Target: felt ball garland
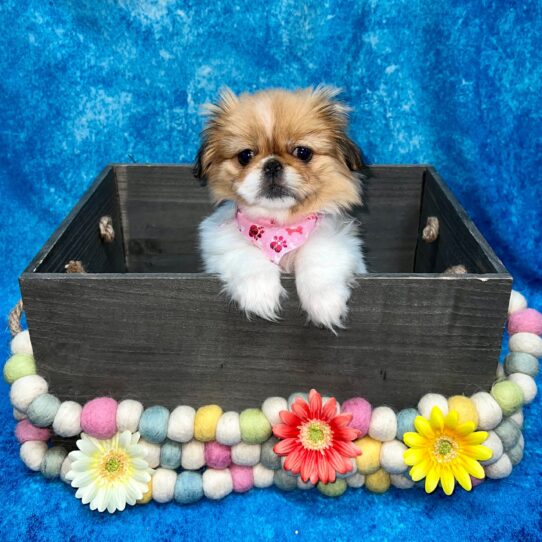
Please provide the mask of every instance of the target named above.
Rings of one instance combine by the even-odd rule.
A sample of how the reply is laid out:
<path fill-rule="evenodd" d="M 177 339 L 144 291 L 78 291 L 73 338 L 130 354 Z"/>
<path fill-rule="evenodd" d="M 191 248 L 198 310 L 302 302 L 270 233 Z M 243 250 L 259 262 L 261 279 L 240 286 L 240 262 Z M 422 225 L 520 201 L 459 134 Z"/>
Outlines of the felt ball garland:
<path fill-rule="evenodd" d="M 438 406 L 443 414 L 453 410 L 458 413 L 459 423 L 472 422 L 477 428 L 489 432 L 483 444 L 492 451 L 491 459 L 480 461 L 488 478 L 499 479 L 509 476 L 524 455 L 523 408 L 534 400 L 537 394 L 536 378 L 539 372 L 539 359 L 542 355 L 542 314 L 527 307 L 525 298 L 515 291 L 510 298 L 508 329 L 510 350 L 497 374 L 497 380 L 489 391 L 480 391 L 469 397 L 428 393 L 420 398 L 416 408 L 407 408 L 396 412 L 388 406 L 374 406 L 362 397 L 354 397 L 343 402 L 336 412 L 352 414 L 349 426 L 360 433 L 354 444 L 362 453 L 351 460 L 352 468 L 328 484 L 306 482 L 284 469 L 284 460 L 273 451 L 279 441 L 272 433 L 272 427 L 281 423 L 280 411 L 289 409 L 298 396 L 307 401 L 307 393 L 293 393 L 288 398 L 270 397 L 258 407 L 246 409 L 240 413 L 222 410 L 218 405 L 204 405 L 197 409 L 183 404 L 170 411 L 161 405 L 145 407 L 132 398 L 118 402 L 112 397 L 99 397 L 81 405 L 74 401 L 60 401 L 49 391 L 47 382 L 37 372 L 28 331 L 19 332 L 11 342 L 12 355 L 4 365 L 4 378 L 11 385 L 10 397 L 18 423 L 14 431 L 20 446 L 21 459 L 30 470 L 39 471 L 47 478 L 59 478 L 68 483 L 71 460 L 64 447 L 47 445 L 53 435 L 65 438 L 77 437 L 82 432 L 97 439 L 109 439 L 121 431 L 139 432 L 148 465 L 155 470 L 146 492 L 138 502 L 176 502 L 180 504 L 195 503 L 204 497 L 214 500 L 223 498 L 232 492 L 243 493 L 255 488 L 265 488 L 274 485 L 285 491 L 316 488 L 325 496 L 336 497 L 348 490 L 364 487 L 374 493 L 383 493 L 391 487 L 409 489 L 417 485 L 410 477 L 404 455 L 407 448 L 402 440 L 405 433 L 415 431 L 414 421 L 418 414 L 428 418 L 433 407 Z M 473 487 L 481 481 L 472 477 Z"/>

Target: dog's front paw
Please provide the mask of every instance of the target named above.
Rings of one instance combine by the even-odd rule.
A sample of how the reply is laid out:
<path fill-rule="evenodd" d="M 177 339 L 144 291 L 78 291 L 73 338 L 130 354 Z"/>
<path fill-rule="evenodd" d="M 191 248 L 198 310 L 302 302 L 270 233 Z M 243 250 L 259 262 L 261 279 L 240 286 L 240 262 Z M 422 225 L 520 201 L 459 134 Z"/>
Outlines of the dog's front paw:
<path fill-rule="evenodd" d="M 241 280 L 227 286 L 226 288 L 231 297 L 247 315 L 249 318 L 254 315 L 272 321 L 278 320 L 282 297 L 286 297 L 286 292 L 280 282 L 280 275 L 274 276 L 270 276 L 267 274 L 247 274 Z"/>
<path fill-rule="evenodd" d="M 335 328 L 344 328 L 344 321 L 348 312 L 348 308 L 347 303 L 350 296 L 350 288 L 345 285 L 330 285 L 311 290 L 306 288 L 298 289 L 302 307 L 306 312 L 310 321 L 316 325 L 326 327 L 335 332 Z"/>

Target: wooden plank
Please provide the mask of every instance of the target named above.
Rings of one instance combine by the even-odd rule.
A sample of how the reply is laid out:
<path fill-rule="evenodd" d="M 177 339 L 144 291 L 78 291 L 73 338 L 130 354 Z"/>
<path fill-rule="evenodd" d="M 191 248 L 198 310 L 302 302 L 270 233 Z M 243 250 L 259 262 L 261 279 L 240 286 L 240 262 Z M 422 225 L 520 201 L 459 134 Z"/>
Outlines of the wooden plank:
<path fill-rule="evenodd" d="M 119 164 L 115 165 L 124 229 L 127 265 L 130 272 L 196 272 L 202 269 L 197 244 L 197 228 L 202 219 L 212 211 L 208 193 L 192 176 L 190 166 L 142 165 Z M 425 166 L 375 166 L 370 168 L 370 176 L 365 182 L 364 196 L 365 207 L 354 210 L 353 214 L 361 221 L 366 256 L 370 271 L 375 272 L 411 272 L 413 268 L 420 208 L 423 175 Z"/>
<path fill-rule="evenodd" d="M 399 408 L 415 405 L 424 393 L 462 394 L 489 388 L 494 378 L 511 286 L 509 275 L 438 277 L 427 275 L 367 275 L 360 277 L 353 293 L 348 328 L 335 336 L 328 331 L 306 326 L 299 310 L 292 277 L 283 279 L 290 294 L 282 322 L 271 323 L 257 319 L 250 322 L 219 294 L 221 286 L 216 278 L 206 275 L 119 274 L 68 275 L 24 273 L 20 282 L 39 371 L 50 381 L 50 390 L 61 398 L 82 401 L 101 395 L 112 395 L 118 399 L 136 398 L 146 404 L 176 405 L 217 403 L 227 410 L 259 405 L 267 396 L 282 395 L 314 387 L 341 400 L 362 394 L 375 404 L 386 404 Z"/>
<path fill-rule="evenodd" d="M 80 260 L 87 272 L 99 273 L 104 272 L 117 272 L 121 273 L 125 271 L 124 254 L 122 239 L 122 226 L 120 218 L 120 210 L 116 193 L 115 176 L 112 167 L 106 167 L 81 200 L 74 208 L 27 268 L 28 271 L 64 273 L 66 264 L 71 260 Z M 116 235 L 112 243 L 103 242 L 99 233 L 99 219 L 105 215 L 111 216 Z"/>
<path fill-rule="evenodd" d="M 463 208 L 433 168 L 428 168 L 425 174 L 425 178 L 422 207 L 420 218 L 419 239 L 416 254 L 415 273 L 441 273 L 451 266 L 465 265 L 469 273 L 483 274 L 488 273 L 508 273 L 502 263 L 488 244 Z M 431 243 L 424 242 L 421 238 L 422 231 L 425 226 L 429 216 L 436 216 L 439 221 L 439 234 L 437 239 Z"/>

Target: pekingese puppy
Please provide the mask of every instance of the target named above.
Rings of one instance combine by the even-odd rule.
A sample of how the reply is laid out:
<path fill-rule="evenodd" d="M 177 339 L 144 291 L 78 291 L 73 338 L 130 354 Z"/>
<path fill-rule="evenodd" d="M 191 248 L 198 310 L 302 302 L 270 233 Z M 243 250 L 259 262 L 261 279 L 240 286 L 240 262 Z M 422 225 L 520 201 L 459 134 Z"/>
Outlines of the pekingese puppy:
<path fill-rule="evenodd" d="M 330 328 L 343 327 L 351 290 L 356 273 L 367 273 L 356 222 L 345 213 L 362 202 L 358 171 L 363 167 L 360 151 L 346 133 L 349 107 L 336 100 L 337 89 L 321 86 L 293 92 L 277 89 L 236 96 L 229 89 L 222 92 L 218 103 L 207 106 L 208 121 L 202 135 L 202 142 L 194 169 L 195 176 L 208 183 L 213 201 L 222 204 L 200 226 L 200 244 L 206 272 L 217 273 L 225 285 L 225 290 L 246 314 L 273 320 L 278 318 L 281 302 L 286 293 L 281 284 L 281 273 L 295 273 L 296 286 L 301 306 L 314 324 Z"/>

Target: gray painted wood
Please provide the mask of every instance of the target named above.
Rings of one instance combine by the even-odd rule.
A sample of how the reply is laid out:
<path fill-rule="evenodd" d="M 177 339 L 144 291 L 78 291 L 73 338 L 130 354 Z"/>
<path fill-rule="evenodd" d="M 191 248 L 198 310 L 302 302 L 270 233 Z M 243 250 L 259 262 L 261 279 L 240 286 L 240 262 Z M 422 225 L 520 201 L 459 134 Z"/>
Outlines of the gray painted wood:
<path fill-rule="evenodd" d="M 351 300 L 348 327 L 337 336 L 305 324 L 305 316 L 300 313 L 292 276 L 283 278 L 289 293 L 282 322 L 249 321 L 220 294 L 221 284 L 215 276 L 199 273 L 174 273 L 174 269 L 195 269 L 194 227 L 209 209 L 206 192 L 190 179 L 185 166 L 115 166 L 124 223 L 113 260 L 108 258 L 108 247 L 96 241 L 97 216 L 108 209 L 112 215 L 119 206 L 111 185 L 111 170 L 107 169 L 19 279 L 39 370 L 49 379 L 51 391 L 63 399 L 85 400 L 101 395 L 138 399 L 145 403 L 166 405 L 219 403 L 224 409 L 239 409 L 260 404 L 269 395 L 284 395 L 313 387 L 342 399 L 357 395 L 398 408 L 414 405 L 425 392 L 466 393 L 488 388 L 494 378 L 512 280 L 435 172 L 425 167 L 376 167 L 367 187 L 367 208 L 361 216 L 366 228 L 366 242 L 373 265 L 397 272 L 360 276 Z M 433 256 L 416 239 L 428 213 L 440 215 L 442 239 Z M 461 263 L 481 273 L 458 276 L 399 272 L 413 269 L 439 271 L 445 266 Z M 90 270 L 113 271 L 74 275 L 63 274 L 63 259 L 84 259 Z M 124 273 L 122 234 L 129 271 L 168 269 L 168 273 Z M 156 192 L 146 210 L 145 202 L 151 188 Z M 135 239 L 144 248 L 139 252 L 133 250 Z M 450 239 L 451 250 L 441 246 Z"/>
<path fill-rule="evenodd" d="M 213 277 L 118 275 L 65 276 L 36 274 L 21 279 L 29 327 L 40 372 L 50 381 L 52 391 L 62 399 L 85 400 L 108 393 L 119 399 L 136 398 L 148 405 L 204 404 L 215 403 L 232 410 L 260 404 L 269 395 L 284 395 L 313 387 L 342 399 L 362 394 L 374 403 L 389 404 L 397 408 L 414 405 L 424 393 L 431 391 L 447 394 L 468 393 L 489 387 L 494 377 L 510 289 L 510 279 L 504 276 L 485 281 L 470 277 L 437 278 L 429 276 L 363 276 L 353 294 L 348 329 L 335 336 L 328 331 L 306 326 L 299 311 L 292 278 L 284 278 L 290 295 L 282 323 L 274 324 L 257 319 L 250 322 L 220 295 L 220 283 Z"/>

